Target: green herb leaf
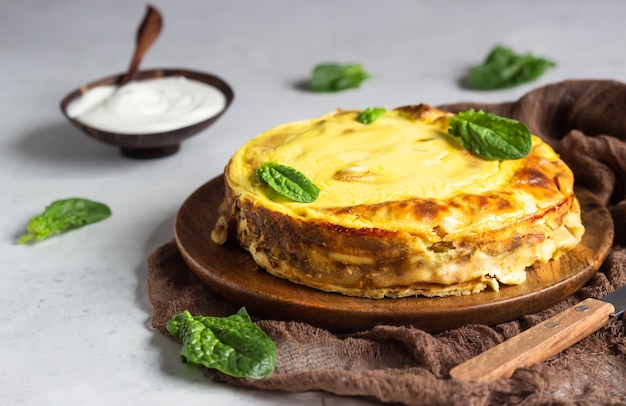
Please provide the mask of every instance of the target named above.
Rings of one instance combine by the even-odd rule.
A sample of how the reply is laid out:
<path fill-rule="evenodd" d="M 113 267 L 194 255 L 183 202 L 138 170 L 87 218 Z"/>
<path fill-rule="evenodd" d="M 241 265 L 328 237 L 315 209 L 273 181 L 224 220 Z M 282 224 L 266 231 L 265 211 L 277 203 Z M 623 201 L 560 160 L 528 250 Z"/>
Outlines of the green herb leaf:
<path fill-rule="evenodd" d="M 295 201 L 306 203 L 313 202 L 319 196 L 320 190 L 315 184 L 303 174 L 295 169 L 288 166 L 279 164 L 274 162 L 265 162 L 257 168 L 256 172 L 260 179 L 278 193 Z"/>
<path fill-rule="evenodd" d="M 555 62 L 547 59 L 536 57 L 529 53 L 525 54 L 517 54 L 509 48 L 499 45 L 492 49 L 483 64 L 477 65 L 472 68 L 468 80 L 468 84 L 471 88 L 483 90 L 491 90 L 505 88 L 514 86 L 531 81 L 537 78 L 550 68 L 556 66 Z"/>
<path fill-rule="evenodd" d="M 386 110 L 385 108 L 375 107 L 369 107 L 359 113 L 356 119 L 363 124 L 370 124 L 380 118 L 385 114 Z"/>
<path fill-rule="evenodd" d="M 235 314 L 227 317 L 193 316 L 187 310 L 173 316 L 165 327 L 171 335 L 182 342 L 181 360 L 186 363 L 199 364 L 212 369 L 216 369 L 230 376 L 244 378 L 261 378 L 269 376 L 273 372 L 276 361 L 276 347 L 272 340 L 257 326 L 252 322 L 244 307 Z"/>
<path fill-rule="evenodd" d="M 336 92 L 352 88 L 358 88 L 363 81 L 367 80 L 370 76 L 365 72 L 360 64 L 346 64 L 326 63 L 315 66 L 310 76 L 309 82 L 312 89 L 318 92 Z"/>
<path fill-rule="evenodd" d="M 472 109 L 461 113 L 448 119 L 450 125 L 448 132 L 452 135 L 459 137 L 464 148 L 482 157 L 490 159 L 517 159 L 522 158 L 530 152 L 532 145 L 532 138 L 529 129 L 521 122 L 481 111 L 476 112 Z"/>
<path fill-rule="evenodd" d="M 66 230 L 79 227 L 106 219 L 111 215 L 111 210 L 105 204 L 81 198 L 70 198 L 55 201 L 45 208 L 43 213 L 30 219 L 26 229 L 26 233 L 17 240 L 17 244 L 24 244 L 34 240 L 38 241 L 43 239 L 54 233 L 60 233 Z"/>

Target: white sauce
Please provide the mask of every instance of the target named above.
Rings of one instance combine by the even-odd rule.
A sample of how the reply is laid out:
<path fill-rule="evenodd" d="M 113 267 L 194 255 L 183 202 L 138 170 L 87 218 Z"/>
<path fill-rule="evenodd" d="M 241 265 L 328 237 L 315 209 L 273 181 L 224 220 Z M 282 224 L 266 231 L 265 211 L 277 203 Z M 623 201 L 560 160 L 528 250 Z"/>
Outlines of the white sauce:
<path fill-rule="evenodd" d="M 226 98 L 221 91 L 210 85 L 180 76 L 132 81 L 121 87 L 113 85 L 92 88 L 73 101 L 67 108 L 67 115 L 85 124 L 104 131 L 127 134 L 143 134 L 164 132 L 178 129 L 192 125 L 219 114 L 226 107 Z"/>

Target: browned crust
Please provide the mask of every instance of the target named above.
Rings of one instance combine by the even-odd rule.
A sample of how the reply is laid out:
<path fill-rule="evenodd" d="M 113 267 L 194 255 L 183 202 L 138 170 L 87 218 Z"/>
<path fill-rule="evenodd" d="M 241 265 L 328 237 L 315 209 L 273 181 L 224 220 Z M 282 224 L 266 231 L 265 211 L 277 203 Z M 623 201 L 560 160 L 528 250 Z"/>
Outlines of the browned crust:
<path fill-rule="evenodd" d="M 213 237 L 215 242 L 225 242 L 229 230 L 236 230 L 238 240 L 268 272 L 301 284 L 324 290 L 369 297 L 402 296 L 416 294 L 437 295 L 472 293 L 494 285 L 494 275 L 482 274 L 477 277 L 462 270 L 482 265 L 479 258 L 484 255 L 497 258 L 514 251 L 530 252 L 563 227 L 569 213 L 579 214 L 579 206 L 573 192 L 573 174 L 560 159 L 548 160 L 544 152 L 545 144 L 539 144 L 533 148 L 521 167 L 513 176 L 507 188 L 483 194 L 461 194 L 447 200 L 415 198 L 406 200 L 341 207 L 329 207 L 317 210 L 334 216 L 347 214 L 372 219 L 403 219 L 419 226 L 412 232 L 382 230 L 377 228 L 346 228 L 330 222 L 292 216 L 271 210 L 255 201 L 239 196 L 229 183 L 227 166 L 225 173 L 225 198 Z M 446 125 L 447 119 L 443 113 L 426 105 L 399 108 L 413 119 Z M 416 270 L 432 259 L 450 262 L 460 272 L 427 273 L 421 276 Z M 538 209 L 525 217 L 515 214 L 523 212 L 524 197 L 539 203 Z M 475 222 L 483 218 L 485 212 L 499 219 L 497 225 L 475 227 Z M 468 223 L 452 232 L 446 229 L 444 219 L 451 217 Z M 521 264 L 522 269 L 532 263 Z M 490 266 L 499 263 L 497 259 Z"/>
<path fill-rule="evenodd" d="M 238 240 L 244 248 L 254 247 L 255 254 L 266 257 L 271 268 L 277 269 L 284 263 L 299 271 L 301 279 L 293 281 L 326 290 L 339 290 L 332 287 L 369 290 L 380 288 L 431 286 L 469 282 L 461 275 L 454 281 L 418 280 L 405 278 L 417 265 L 413 259 L 423 256 L 424 252 L 409 243 L 422 236 L 400 232 L 391 232 L 373 228 L 347 228 L 323 221 L 305 221 L 255 205 L 252 201 L 235 199 L 233 208 L 235 223 L 246 226 L 238 228 Z M 558 205 L 552 206 L 545 211 L 500 228 L 479 233 L 452 236 L 446 235 L 428 242 L 426 249 L 436 253 L 444 253 L 449 250 L 455 250 L 455 261 L 459 264 L 469 260 L 471 255 L 477 250 L 493 256 L 512 251 L 522 246 L 531 246 L 544 241 L 551 229 L 550 224 L 561 224 L 565 215 L 577 204 L 571 195 Z M 347 263 L 339 258 L 344 256 L 369 259 L 368 263 Z"/>
<path fill-rule="evenodd" d="M 441 225 L 444 218 L 455 212 L 454 217 L 460 219 L 466 219 L 469 225 L 484 212 L 497 216 L 513 213 L 521 209 L 523 204 L 519 199 L 519 193 L 530 196 L 539 202 L 547 202 L 551 205 L 563 205 L 573 197 L 573 175 L 567 166 L 560 160 L 546 162 L 546 158 L 542 157 L 540 147 L 533 149 L 526 158 L 524 167 L 515 173 L 507 190 L 497 191 L 487 194 L 479 194 L 461 195 L 445 201 L 440 200 L 416 198 L 408 200 L 385 202 L 378 204 L 366 204 L 344 207 L 335 207 L 320 209 L 318 211 L 338 215 L 347 214 L 365 218 L 374 219 L 378 216 L 385 217 L 392 216 L 421 224 L 426 228 L 437 229 L 439 234 L 447 232 Z M 537 215 L 542 216 L 540 211 Z"/>

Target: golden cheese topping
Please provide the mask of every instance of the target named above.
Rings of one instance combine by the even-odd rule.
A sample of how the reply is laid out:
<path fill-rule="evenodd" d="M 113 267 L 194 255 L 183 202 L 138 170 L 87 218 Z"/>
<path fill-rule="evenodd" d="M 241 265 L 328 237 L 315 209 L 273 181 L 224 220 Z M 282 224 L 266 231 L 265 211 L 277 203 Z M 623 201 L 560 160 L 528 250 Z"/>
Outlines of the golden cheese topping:
<path fill-rule="evenodd" d="M 228 180 L 235 192 L 247 195 L 276 211 L 309 219 L 323 219 L 348 228 L 371 227 L 392 231 L 417 229 L 415 223 L 410 224 L 400 215 L 388 216 L 371 212 L 371 206 L 386 202 L 412 201 L 418 196 L 422 202 L 448 202 L 458 196 L 479 196 L 499 190 L 515 193 L 511 188 L 511 181 L 525 164 L 525 159 L 499 161 L 480 158 L 464 149 L 456 137 L 448 134 L 445 115 L 429 122 L 422 114 L 417 120 L 410 109 L 397 109 L 388 112 L 371 124 L 365 125 L 356 120 L 359 111 L 336 111 L 315 119 L 295 122 L 278 126 L 249 141 L 232 158 L 228 168 Z M 317 201 L 305 204 L 279 198 L 260 182 L 255 173 L 257 167 L 268 160 L 292 167 L 303 173 L 322 190 Z M 536 200 L 530 195 L 517 196 L 517 207 L 499 208 L 497 217 L 488 215 L 479 217 L 486 227 L 510 217 L 537 212 Z M 468 226 L 476 227 L 476 219 L 469 219 L 464 212 L 448 213 L 444 219 L 447 232 L 459 231 Z M 533 136 L 534 149 L 539 148 L 542 160 L 558 160 L 558 155 L 549 147 Z M 426 230 L 432 226 L 422 215 L 418 220 Z M 360 213 L 357 208 L 370 207 L 367 213 Z M 544 204 L 552 204 L 553 200 L 543 200 Z M 555 193 L 554 200 L 563 197 Z M 448 206 L 447 211 L 454 210 L 454 206 Z"/>
<path fill-rule="evenodd" d="M 519 160 L 486 160 L 466 151 L 455 137 L 447 133 L 449 114 L 423 104 L 388 111 L 378 120 L 366 125 L 357 121 L 358 111 L 338 110 L 318 118 L 280 125 L 252 139 L 234 154 L 225 171 L 225 198 L 219 209 L 218 220 L 211 234 L 212 242 L 223 244 L 233 230 L 241 244 L 261 267 L 276 276 L 317 289 L 369 298 L 402 297 L 413 295 L 440 296 L 475 293 L 490 286 L 497 291 L 499 284 L 521 284 L 526 278 L 525 268 L 538 261 L 548 261 L 575 247 L 583 235 L 579 205 L 574 195 L 572 172 L 550 147 L 535 136 L 530 154 Z M 280 196 L 260 180 L 255 171 L 264 162 L 274 162 L 291 167 L 301 172 L 320 188 L 319 198 L 311 203 L 296 202 Z"/>

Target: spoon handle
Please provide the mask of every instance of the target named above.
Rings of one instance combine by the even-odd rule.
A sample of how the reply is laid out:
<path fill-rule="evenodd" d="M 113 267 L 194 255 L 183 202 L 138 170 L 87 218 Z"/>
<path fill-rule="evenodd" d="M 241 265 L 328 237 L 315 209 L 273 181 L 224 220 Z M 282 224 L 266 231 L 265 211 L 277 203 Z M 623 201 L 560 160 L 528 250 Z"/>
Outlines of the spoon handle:
<path fill-rule="evenodd" d="M 148 4 L 146 14 L 137 32 L 136 47 L 129 66 L 127 72 L 118 84 L 120 86 L 125 84 L 135 78 L 138 72 L 141 61 L 148 50 L 156 40 L 159 35 L 163 25 L 161 13 L 155 8 Z"/>

